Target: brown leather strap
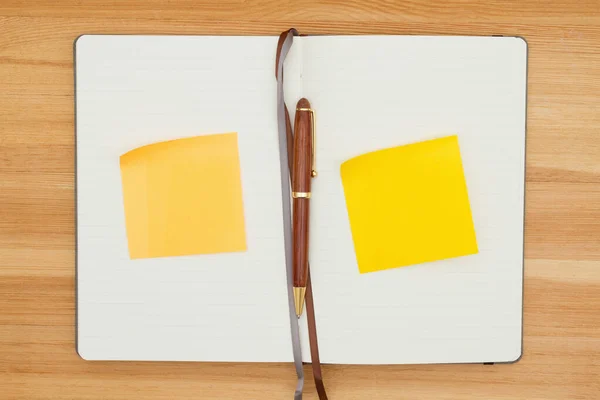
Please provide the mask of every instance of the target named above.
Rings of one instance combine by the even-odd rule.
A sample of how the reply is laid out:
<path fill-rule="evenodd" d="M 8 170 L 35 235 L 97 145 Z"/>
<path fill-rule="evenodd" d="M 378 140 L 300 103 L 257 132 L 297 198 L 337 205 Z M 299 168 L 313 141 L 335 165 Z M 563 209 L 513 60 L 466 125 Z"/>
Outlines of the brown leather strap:
<path fill-rule="evenodd" d="M 320 400 L 328 400 L 323 381 L 322 373 L 319 354 L 317 334 L 316 323 L 314 311 L 314 304 L 311 279 L 310 270 L 310 265 L 309 267 L 306 297 L 306 308 L 308 327 L 311 355 L 313 375 L 318 395 Z"/>
<path fill-rule="evenodd" d="M 296 316 L 295 303 L 293 291 L 293 251 L 292 238 L 293 234 L 292 219 L 290 181 L 289 174 L 281 173 L 280 178 L 282 196 L 283 238 L 285 250 L 285 264 L 288 300 L 288 308 L 294 365 L 297 377 L 297 382 L 293 400 L 303 400 L 304 375 L 298 318 Z M 277 133 L 279 152 L 280 170 L 284 171 L 289 165 L 287 146 L 288 142 L 288 136 L 286 128 L 286 114 L 284 96 L 284 84 L 283 79 L 284 61 L 293 43 L 293 36 L 298 33 L 294 31 L 289 31 L 280 36 L 278 48 L 278 62 L 276 67 L 277 87 Z"/>
<path fill-rule="evenodd" d="M 277 47 L 276 51 L 275 70 L 275 76 L 277 80 L 278 78 L 278 68 L 283 46 L 285 42 L 285 39 L 289 33 L 291 33 L 295 36 L 299 35 L 298 34 L 297 30 L 293 28 L 290 29 L 281 33 L 279 38 Z M 289 118 L 289 113 L 288 116 Z"/>
<path fill-rule="evenodd" d="M 306 309 L 308 328 L 312 366 L 313 375 L 317 392 L 320 400 L 328 400 L 323 380 L 319 354 L 316 322 L 314 310 L 314 302 L 310 271 L 310 264 L 309 266 L 307 288 L 305 302 L 306 300 Z M 286 105 L 285 110 L 288 161 L 288 166 L 291 173 L 293 158 L 293 132 L 289 112 Z M 280 48 L 277 48 L 277 59 L 279 58 Z M 281 35 L 287 35 L 286 31 Z"/>

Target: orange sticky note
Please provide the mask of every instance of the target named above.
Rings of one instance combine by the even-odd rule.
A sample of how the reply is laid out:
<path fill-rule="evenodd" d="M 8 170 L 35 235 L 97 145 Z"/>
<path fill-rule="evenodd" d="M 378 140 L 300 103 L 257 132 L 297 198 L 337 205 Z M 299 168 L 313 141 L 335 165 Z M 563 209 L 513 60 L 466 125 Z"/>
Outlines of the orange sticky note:
<path fill-rule="evenodd" d="M 133 150 L 121 156 L 120 161 L 126 226 L 129 254 L 131 259 L 246 251 L 246 243 L 240 170 L 237 140 L 237 133 L 227 133 L 180 139 L 151 144 Z"/>
<path fill-rule="evenodd" d="M 462 164 L 457 135 L 367 153 L 349 160 L 341 165 L 341 175 L 358 266 L 361 273 L 377 271 L 477 253 L 478 249 Z"/>

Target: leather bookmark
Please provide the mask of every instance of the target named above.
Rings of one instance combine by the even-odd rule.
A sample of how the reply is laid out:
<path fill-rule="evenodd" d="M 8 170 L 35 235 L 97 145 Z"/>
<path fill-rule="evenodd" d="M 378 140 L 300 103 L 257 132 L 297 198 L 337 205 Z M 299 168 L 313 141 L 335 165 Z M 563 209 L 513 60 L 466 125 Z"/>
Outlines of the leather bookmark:
<path fill-rule="evenodd" d="M 298 32 L 293 28 L 280 35 L 277 48 L 276 63 L 277 92 L 278 104 L 278 128 L 279 134 L 281 171 L 283 171 L 286 163 L 291 175 L 293 151 L 293 132 L 289 113 L 284 101 L 283 90 L 283 64 L 293 40 L 293 36 L 297 36 Z M 284 217 L 284 240 L 286 248 L 286 264 L 288 280 L 288 299 L 290 311 L 290 317 L 294 358 L 298 379 L 294 400 L 301 400 L 304 381 L 298 322 L 293 301 L 291 275 L 291 223 L 289 175 L 282 174 L 282 189 Z M 313 375 L 318 395 L 320 400 L 328 400 L 323 381 L 318 348 L 316 321 L 314 311 L 314 303 L 309 265 L 309 270 L 306 297 L 306 308 L 311 356 Z"/>
<path fill-rule="evenodd" d="M 302 395 L 304 383 L 304 377 L 299 332 L 299 327 L 298 320 L 296 315 L 292 287 L 293 283 L 292 272 L 292 251 L 291 196 L 289 174 L 281 173 L 282 202 L 285 254 L 288 300 L 291 334 L 292 341 L 294 362 L 297 375 L 297 384 L 294 396 L 294 400 L 302 400 Z M 286 109 L 284 101 L 283 84 L 283 66 L 285 58 L 291 47 L 294 35 L 298 33 L 294 29 L 283 33 L 280 37 L 277 48 L 276 67 L 277 89 L 277 115 L 279 144 L 280 166 L 280 171 L 285 171 L 289 164 L 287 146 L 288 148 L 286 129 Z"/>

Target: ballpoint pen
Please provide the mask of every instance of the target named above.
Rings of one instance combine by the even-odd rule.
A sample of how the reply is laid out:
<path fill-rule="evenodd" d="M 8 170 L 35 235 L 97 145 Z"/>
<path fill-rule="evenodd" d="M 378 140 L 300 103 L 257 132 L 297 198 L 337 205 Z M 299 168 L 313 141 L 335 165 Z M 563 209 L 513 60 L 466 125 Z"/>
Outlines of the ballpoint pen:
<path fill-rule="evenodd" d="M 311 178 L 316 177 L 315 162 L 315 116 L 310 104 L 307 99 L 301 98 L 297 104 L 294 128 L 294 137 L 292 175 L 293 221 L 293 290 L 296 313 L 298 317 L 302 315 L 307 282 L 308 268 L 309 224 L 309 215 L 311 192 Z"/>

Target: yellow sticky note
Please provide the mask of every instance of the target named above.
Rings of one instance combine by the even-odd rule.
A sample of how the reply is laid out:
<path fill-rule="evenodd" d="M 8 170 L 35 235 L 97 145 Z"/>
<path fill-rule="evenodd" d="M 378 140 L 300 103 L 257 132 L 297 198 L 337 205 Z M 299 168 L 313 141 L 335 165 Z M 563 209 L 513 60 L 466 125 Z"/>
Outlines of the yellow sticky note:
<path fill-rule="evenodd" d="M 364 273 L 478 253 L 478 249 L 463 170 L 457 136 L 449 136 L 442 138 L 371 152 L 346 161 L 341 165 L 341 175 L 359 272 Z"/>
<path fill-rule="evenodd" d="M 121 156 L 120 161 L 126 226 L 129 254 L 131 259 L 242 251 L 246 251 L 246 243 L 237 137 L 237 133 L 227 133 L 179 139 L 152 144 L 135 149 Z"/>

